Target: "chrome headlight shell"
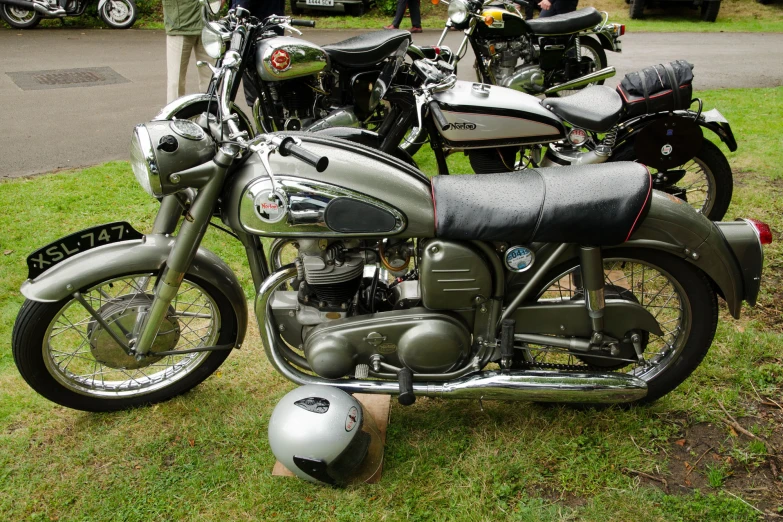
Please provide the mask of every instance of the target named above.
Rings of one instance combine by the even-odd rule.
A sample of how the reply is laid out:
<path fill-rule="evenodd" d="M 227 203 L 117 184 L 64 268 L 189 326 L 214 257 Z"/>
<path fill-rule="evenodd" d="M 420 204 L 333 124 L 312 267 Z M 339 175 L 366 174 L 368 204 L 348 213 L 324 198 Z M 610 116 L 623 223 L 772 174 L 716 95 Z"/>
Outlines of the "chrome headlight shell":
<path fill-rule="evenodd" d="M 154 151 L 154 147 L 145 124 L 140 124 L 135 127 L 133 134 L 130 153 L 131 153 L 131 164 L 133 172 L 137 180 L 142 187 L 150 196 L 161 197 L 161 186 L 158 167 Z"/>
<path fill-rule="evenodd" d="M 208 56 L 214 59 L 218 59 L 223 56 L 226 50 L 225 40 L 223 36 L 224 31 L 221 26 L 214 22 L 209 22 L 202 28 L 201 38 L 202 44 Z"/>
<path fill-rule="evenodd" d="M 461 24 L 465 22 L 468 18 L 468 8 L 467 3 L 463 0 L 454 0 L 449 4 L 448 11 L 448 15 L 451 20 L 454 24 Z"/>

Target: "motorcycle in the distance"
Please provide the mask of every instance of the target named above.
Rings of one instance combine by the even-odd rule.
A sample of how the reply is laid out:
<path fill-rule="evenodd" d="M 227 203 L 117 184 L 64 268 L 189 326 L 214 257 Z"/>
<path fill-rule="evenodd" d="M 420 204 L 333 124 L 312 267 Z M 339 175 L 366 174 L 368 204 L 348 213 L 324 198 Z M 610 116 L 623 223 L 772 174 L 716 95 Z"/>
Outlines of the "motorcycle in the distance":
<path fill-rule="evenodd" d="M 86 9 L 92 2 L 88 0 L 67 0 L 63 5 L 57 0 L 0 0 L 0 17 L 12 27 L 18 29 L 30 29 L 36 27 L 42 19 L 53 19 L 83 15 Z M 138 13 L 135 0 L 98 0 L 98 15 L 109 27 L 117 29 L 128 29 L 135 23 Z"/>
<path fill-rule="evenodd" d="M 730 125 L 717 109 L 702 112 L 702 101 L 683 94 L 680 106 L 685 108 L 697 101 L 697 109 L 657 110 L 650 104 L 651 112 L 646 112 L 644 101 L 632 104 L 611 88 L 601 85 L 588 87 L 566 97 L 539 98 L 507 88 L 457 80 L 453 67 L 443 60 L 415 60 L 411 69 L 419 78 L 418 87 L 392 86 L 384 96 L 390 107 L 386 121 L 379 126 L 380 151 L 396 151 L 399 147 L 411 154 L 425 143 L 429 143 L 435 154 L 439 174 L 449 174 L 446 156 L 458 152 L 466 153 L 476 174 L 518 171 L 528 168 L 591 164 L 619 161 L 640 161 L 651 169 L 655 188 L 680 198 L 713 221 L 721 220 L 727 211 L 733 190 L 732 170 L 722 151 L 710 141 L 704 138 L 702 128 L 714 133 L 734 152 L 737 147 Z M 691 65 L 680 60 L 681 70 Z M 667 81 L 678 84 L 676 78 Z"/>
<path fill-rule="evenodd" d="M 601 83 L 615 74 L 615 68 L 608 66 L 605 50 L 622 52 L 620 38 L 625 32 L 625 25 L 608 23 L 608 13 L 602 14 L 592 7 L 580 9 L 575 12 L 543 18 L 526 20 L 519 6 L 528 4 L 523 0 L 441 0 L 448 5 L 448 19 L 437 46 L 441 45 L 450 29 L 463 30 L 464 37 L 457 51 L 449 59 L 450 65 L 456 65 L 464 55 L 469 43 L 474 53 L 477 82 L 497 85 L 533 94 L 553 95 L 557 93 L 567 94 L 589 85 Z"/>
<path fill-rule="evenodd" d="M 244 137 L 230 105 L 231 86 L 238 80 L 239 61 L 225 60 L 216 72 L 218 122 L 206 113 L 194 120 L 164 119 L 136 126 L 131 143 L 131 165 L 141 187 L 162 202 L 150 232 L 143 235 L 122 220 L 80 231 L 45 246 L 28 257 L 29 277 L 20 290 L 26 298 L 13 328 L 12 353 L 20 373 L 33 389 L 60 405 L 88 411 L 112 411 L 166 400 L 191 389 L 215 371 L 235 348 L 254 349 L 244 341 L 248 318 L 246 294 L 229 265 L 200 245 L 210 221 L 217 215 L 244 247 L 255 290 L 253 305 L 266 355 L 274 369 L 296 383 L 319 383 L 353 392 L 394 394 L 407 406 L 420 396 L 597 403 L 653 401 L 678 387 L 699 364 L 710 347 L 718 320 L 718 294 L 737 318 L 744 301 L 752 305 L 758 296 L 764 245 L 771 240 L 768 226 L 748 220 L 715 224 L 677 198 L 654 190 L 648 169 L 630 162 L 528 170 L 522 173 L 428 177 L 391 156 L 359 144 L 314 133 L 283 132 Z M 247 35 L 235 30 L 227 54 L 239 52 Z M 293 263 L 281 265 L 285 247 L 291 250 Z"/>

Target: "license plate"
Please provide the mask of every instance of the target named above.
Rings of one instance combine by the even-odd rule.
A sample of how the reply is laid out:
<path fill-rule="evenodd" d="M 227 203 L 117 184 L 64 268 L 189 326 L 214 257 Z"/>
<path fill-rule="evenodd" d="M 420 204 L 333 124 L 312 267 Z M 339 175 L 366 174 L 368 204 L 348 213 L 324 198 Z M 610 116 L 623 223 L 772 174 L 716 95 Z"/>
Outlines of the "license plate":
<path fill-rule="evenodd" d="M 324 6 L 328 6 L 330 7 L 334 6 L 334 0 L 306 0 L 306 5 Z"/>
<path fill-rule="evenodd" d="M 136 239 L 141 239 L 143 235 L 126 222 L 115 222 L 82 230 L 57 240 L 37 250 L 27 258 L 28 270 L 28 278 L 33 279 L 50 268 L 79 253 L 107 244 Z"/>

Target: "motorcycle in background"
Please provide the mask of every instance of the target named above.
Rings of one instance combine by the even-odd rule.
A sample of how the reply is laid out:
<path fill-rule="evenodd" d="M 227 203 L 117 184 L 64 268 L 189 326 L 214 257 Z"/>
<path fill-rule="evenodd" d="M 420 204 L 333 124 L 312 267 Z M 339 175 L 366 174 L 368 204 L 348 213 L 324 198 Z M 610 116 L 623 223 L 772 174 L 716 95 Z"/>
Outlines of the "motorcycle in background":
<path fill-rule="evenodd" d="M 92 2 L 88 0 L 68 0 L 63 9 L 56 0 L 0 0 L 0 17 L 11 26 L 17 29 L 30 29 L 36 27 L 42 19 L 51 19 L 78 16 L 83 15 L 86 9 Z M 109 27 L 117 29 L 128 29 L 135 23 L 138 13 L 135 0 L 98 0 L 98 15 Z"/>
<path fill-rule="evenodd" d="M 730 165 L 720 149 L 702 135 L 702 128 L 717 134 L 732 152 L 737 146 L 730 125 L 717 109 L 702 112 L 702 101 L 683 94 L 678 110 L 655 109 L 655 99 L 646 105 L 643 98 L 626 100 L 614 90 L 602 85 L 592 86 L 566 97 L 539 98 L 507 88 L 457 80 L 451 65 L 438 60 L 416 60 L 411 68 L 420 78 L 421 87 L 393 87 L 385 94 L 390 107 L 387 119 L 378 129 L 382 151 L 404 149 L 410 153 L 428 141 L 434 151 L 440 175 L 449 173 L 446 156 L 458 152 L 466 153 L 476 174 L 507 172 L 529 168 L 604 163 L 610 161 L 640 161 L 652 169 L 655 188 L 685 200 L 698 211 L 715 221 L 722 219 L 731 201 L 733 182 Z M 686 108 L 695 102 L 699 103 L 696 111 Z M 663 90 L 657 99 L 666 94 Z"/>
<path fill-rule="evenodd" d="M 526 20 L 518 6 L 527 4 L 522 0 L 452 0 L 448 3 L 448 20 L 437 45 L 441 45 L 450 29 L 464 30 L 464 38 L 449 62 L 454 66 L 463 57 L 469 43 L 474 51 L 477 82 L 506 87 L 532 94 L 553 95 L 557 93 L 565 94 L 592 84 L 600 84 L 615 74 L 615 68 L 607 66 L 606 50 L 622 52 L 620 38 L 625 32 L 625 25 L 608 23 L 608 13 L 602 14 L 592 7 L 550 17 Z"/>
<path fill-rule="evenodd" d="M 255 288 L 254 307 L 263 347 L 272 367 L 294 383 L 332 385 L 348 392 L 395 394 L 404 406 L 421 396 L 587 403 L 649 402 L 664 396 L 688 378 L 709 351 L 719 319 L 718 295 L 725 299 L 730 313 L 738 318 L 744 301 L 754 305 L 759 291 L 764 245 L 772 241 L 768 226 L 748 220 L 714 224 L 678 199 L 654 190 L 648 170 L 632 161 L 480 176 L 428 176 L 389 155 L 349 141 L 303 132 L 265 133 L 248 140 L 230 106 L 231 87 L 238 81 L 239 61 L 226 59 L 215 73 L 218 118 L 227 128 L 188 120 L 154 120 L 135 127 L 130 149 L 133 174 L 147 193 L 162 200 L 151 231 L 143 236 L 125 221 L 99 225 L 44 246 L 28 257 L 29 275 L 21 290 L 26 299 L 15 322 L 11 349 L 20 374 L 34 390 L 60 405 L 88 411 L 113 411 L 167 400 L 196 386 L 216 370 L 235 348 L 253 349 L 244 343 L 249 314 L 245 292 L 229 265 L 200 245 L 210 222 L 217 215 L 243 245 Z M 241 53 L 248 35 L 238 29 L 231 35 L 227 58 Z M 287 244 L 295 250 L 294 263 L 280 266 L 278 253 Z"/>

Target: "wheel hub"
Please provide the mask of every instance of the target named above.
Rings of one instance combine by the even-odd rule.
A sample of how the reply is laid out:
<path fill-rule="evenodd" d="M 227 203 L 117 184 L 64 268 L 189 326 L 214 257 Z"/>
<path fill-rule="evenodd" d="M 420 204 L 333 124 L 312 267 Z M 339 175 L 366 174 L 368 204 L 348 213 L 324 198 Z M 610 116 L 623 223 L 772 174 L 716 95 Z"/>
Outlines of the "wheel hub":
<path fill-rule="evenodd" d="M 124 2 L 116 1 L 111 1 L 111 18 L 116 22 L 121 22 L 125 20 L 128 16 L 129 10 L 128 6 Z"/>
<path fill-rule="evenodd" d="M 180 334 L 178 319 L 170 317 L 175 311 L 170 307 L 167 316 L 163 321 L 156 337 L 150 349 L 149 354 L 137 361 L 135 356 L 128 354 L 100 324 L 94 319 L 90 321 L 87 330 L 91 353 L 98 362 L 106 366 L 116 369 L 137 369 L 150 365 L 160 360 L 165 356 L 155 356 L 159 352 L 173 350 L 179 342 Z M 140 313 L 146 312 L 152 302 L 153 296 L 147 294 L 127 296 L 105 304 L 96 311 L 103 319 L 117 334 L 126 339 L 130 338 Z"/>

